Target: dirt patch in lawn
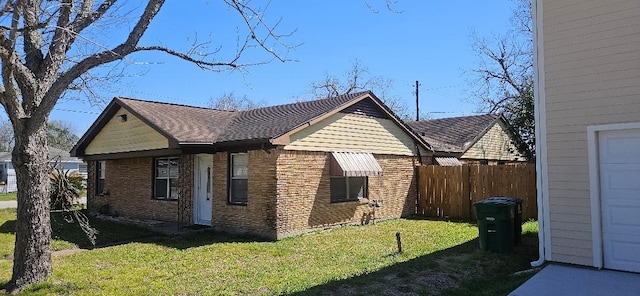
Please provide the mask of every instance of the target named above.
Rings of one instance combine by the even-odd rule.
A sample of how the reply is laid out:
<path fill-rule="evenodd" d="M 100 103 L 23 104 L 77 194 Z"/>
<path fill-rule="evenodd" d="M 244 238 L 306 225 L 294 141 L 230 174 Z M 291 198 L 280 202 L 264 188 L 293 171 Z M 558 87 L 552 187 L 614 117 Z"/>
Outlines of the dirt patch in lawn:
<path fill-rule="evenodd" d="M 469 295 L 468 290 L 469 282 L 486 283 L 486 279 L 499 277 L 501 281 L 509 279 L 513 273 L 530 268 L 528 262 L 534 260 L 537 253 L 537 239 L 528 237 L 523 240 L 523 245 L 516 247 L 513 253 L 501 254 L 479 251 L 477 245 L 477 240 L 436 253 L 393 265 L 387 268 L 344 280 L 333 282 L 299 293 L 305 295 L 440 295 L 457 295 L 456 291 L 460 289 L 464 290 L 463 295 Z M 483 289 L 480 284 L 478 289 Z"/>

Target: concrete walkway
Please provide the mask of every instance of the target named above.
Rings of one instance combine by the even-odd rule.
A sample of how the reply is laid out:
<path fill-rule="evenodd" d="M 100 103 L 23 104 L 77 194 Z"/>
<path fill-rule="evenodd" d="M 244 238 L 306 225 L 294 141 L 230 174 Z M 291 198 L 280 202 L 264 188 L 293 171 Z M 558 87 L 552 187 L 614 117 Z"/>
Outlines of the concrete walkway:
<path fill-rule="evenodd" d="M 0 209 L 13 208 L 17 208 L 17 201 L 13 200 L 14 201 L 0 201 Z M 81 197 L 79 202 L 82 204 L 86 204 L 86 197 Z"/>
<path fill-rule="evenodd" d="M 0 209 L 13 208 L 17 208 L 17 201 L 13 200 L 15 201 L 0 201 Z"/>
<path fill-rule="evenodd" d="M 578 266 L 558 264 L 549 264 L 521 286 L 509 294 L 509 296 L 537 296 L 566 295 L 595 296 L 608 295 L 625 296 L 640 295 L 640 274 L 608 270 L 599 270 L 592 268 Z"/>

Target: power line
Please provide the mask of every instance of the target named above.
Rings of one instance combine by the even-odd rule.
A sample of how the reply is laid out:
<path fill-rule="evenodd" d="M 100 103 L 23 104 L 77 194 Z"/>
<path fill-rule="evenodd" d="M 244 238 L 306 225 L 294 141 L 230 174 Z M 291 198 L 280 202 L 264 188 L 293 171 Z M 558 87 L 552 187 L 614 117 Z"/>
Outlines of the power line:
<path fill-rule="evenodd" d="M 83 110 L 75 110 L 67 109 L 55 108 L 53 109 L 57 111 L 70 112 L 78 113 L 91 114 L 98 115 L 101 113 L 99 112 Z"/>

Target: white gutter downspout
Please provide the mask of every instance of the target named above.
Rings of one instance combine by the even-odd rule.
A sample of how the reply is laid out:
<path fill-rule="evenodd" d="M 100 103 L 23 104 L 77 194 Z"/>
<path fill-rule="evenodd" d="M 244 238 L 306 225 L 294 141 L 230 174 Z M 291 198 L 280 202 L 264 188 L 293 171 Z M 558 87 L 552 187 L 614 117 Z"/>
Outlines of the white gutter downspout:
<path fill-rule="evenodd" d="M 550 258 L 550 225 L 548 225 L 549 219 L 548 182 L 547 178 L 548 174 L 546 134 L 546 112 L 545 99 L 544 54 L 543 29 L 543 0 L 532 0 L 532 19 L 534 23 L 534 94 L 536 149 L 536 171 L 538 215 L 539 231 L 538 235 L 539 243 L 539 260 L 531 262 L 532 267 L 539 267 L 545 263 L 546 258 Z"/>

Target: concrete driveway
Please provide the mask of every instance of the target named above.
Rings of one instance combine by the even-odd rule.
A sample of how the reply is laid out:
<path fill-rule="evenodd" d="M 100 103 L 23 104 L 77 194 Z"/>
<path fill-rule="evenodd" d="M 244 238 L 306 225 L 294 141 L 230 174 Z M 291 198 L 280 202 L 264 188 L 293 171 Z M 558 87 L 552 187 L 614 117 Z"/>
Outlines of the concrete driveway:
<path fill-rule="evenodd" d="M 592 268 L 571 265 L 555 264 L 549 264 L 521 286 L 509 294 L 509 296 L 528 296 L 567 295 L 596 296 L 608 295 L 625 296 L 640 295 L 640 274 L 608 270 L 599 270 Z"/>

